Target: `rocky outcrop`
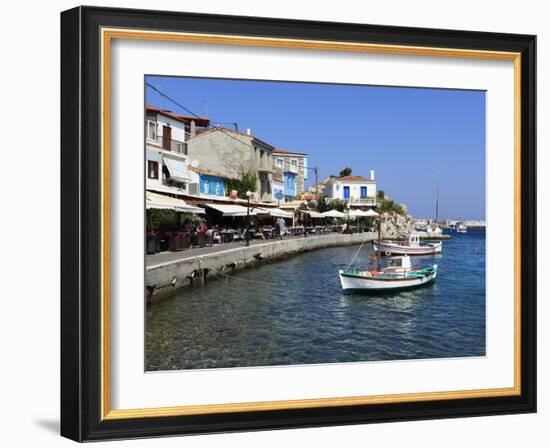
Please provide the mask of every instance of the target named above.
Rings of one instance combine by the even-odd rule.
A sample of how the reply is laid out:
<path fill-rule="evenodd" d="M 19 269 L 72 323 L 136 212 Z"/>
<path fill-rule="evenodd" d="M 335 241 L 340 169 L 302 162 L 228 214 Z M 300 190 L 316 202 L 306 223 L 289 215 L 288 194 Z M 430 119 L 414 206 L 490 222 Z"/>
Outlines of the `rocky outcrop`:
<path fill-rule="evenodd" d="M 384 213 L 381 223 L 381 232 L 383 238 L 392 239 L 400 239 L 404 238 L 415 231 L 414 219 L 409 215 L 404 216 L 393 212 L 391 213 Z"/>
<path fill-rule="evenodd" d="M 392 239 L 396 240 L 405 239 L 412 233 L 418 234 L 421 239 L 444 240 L 452 238 L 448 234 L 436 233 L 430 233 L 423 231 L 419 231 L 415 229 L 415 221 L 413 217 L 409 215 L 401 215 L 394 212 L 384 213 L 381 225 L 382 238 L 387 239 Z"/>

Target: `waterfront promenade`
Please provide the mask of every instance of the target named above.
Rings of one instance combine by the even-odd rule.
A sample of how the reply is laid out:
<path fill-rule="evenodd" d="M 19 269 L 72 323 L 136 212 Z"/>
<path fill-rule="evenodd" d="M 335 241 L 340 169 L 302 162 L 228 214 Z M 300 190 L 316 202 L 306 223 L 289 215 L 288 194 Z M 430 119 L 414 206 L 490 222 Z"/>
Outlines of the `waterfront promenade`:
<path fill-rule="evenodd" d="M 208 280 L 220 279 L 237 271 L 264 263 L 297 255 L 314 250 L 331 247 L 354 245 L 375 240 L 377 234 L 373 232 L 346 234 L 335 233 L 315 236 L 286 238 L 282 240 L 253 240 L 249 247 L 242 243 L 232 243 L 217 245 L 210 247 L 193 249 L 183 252 L 171 252 L 152 255 L 146 257 L 146 290 L 147 300 L 151 302 L 174 293 L 179 288 L 201 284 Z"/>
<path fill-rule="evenodd" d="M 213 254 L 237 248 L 245 248 L 246 246 L 244 241 L 238 241 L 222 244 L 215 244 L 211 246 L 200 248 L 199 247 L 177 252 L 168 251 L 146 256 L 146 267 L 156 266 L 186 258 L 194 258 L 198 256 Z M 255 246 L 268 243 L 280 241 L 281 240 L 263 240 L 259 239 L 250 241 L 250 246 Z M 305 238 L 302 236 L 298 237 L 286 238 L 285 239 L 292 239 Z"/>

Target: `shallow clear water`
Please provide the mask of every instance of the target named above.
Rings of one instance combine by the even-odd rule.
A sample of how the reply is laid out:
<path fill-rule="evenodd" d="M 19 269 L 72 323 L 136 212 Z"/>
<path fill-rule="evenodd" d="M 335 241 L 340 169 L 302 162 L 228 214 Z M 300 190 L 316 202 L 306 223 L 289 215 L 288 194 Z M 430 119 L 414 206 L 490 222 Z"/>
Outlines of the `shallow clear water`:
<path fill-rule="evenodd" d="M 453 239 L 443 242 L 443 255 L 412 258 L 414 267 L 435 263 L 439 266 L 438 277 L 435 283 L 415 289 L 374 296 L 363 293 L 343 294 L 336 272 L 351 260 L 358 246 L 323 249 L 237 273 L 231 279 L 213 281 L 202 287 L 183 289 L 173 297 L 147 307 L 146 322 L 146 370 L 191 369 L 365 361 L 475 356 L 485 356 L 485 231 L 470 229 L 466 235 L 452 234 Z M 371 253 L 370 243 L 359 255 L 355 264 L 367 267 Z"/>

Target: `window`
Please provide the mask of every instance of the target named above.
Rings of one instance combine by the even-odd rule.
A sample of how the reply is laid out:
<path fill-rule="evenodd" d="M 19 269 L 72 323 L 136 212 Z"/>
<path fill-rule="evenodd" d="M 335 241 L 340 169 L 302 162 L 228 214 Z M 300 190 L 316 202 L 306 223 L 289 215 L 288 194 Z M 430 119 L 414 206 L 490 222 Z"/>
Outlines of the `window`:
<path fill-rule="evenodd" d="M 291 162 L 291 171 L 296 172 L 298 171 L 297 161 L 296 159 L 292 159 Z"/>
<path fill-rule="evenodd" d="M 151 179 L 158 179 L 158 162 L 149 160 L 148 163 L 148 178 Z"/>
<path fill-rule="evenodd" d="M 277 160 L 276 158 L 276 165 L 277 167 L 282 169 L 283 167 L 283 159 L 278 158 Z"/>
<path fill-rule="evenodd" d="M 216 187 L 215 194 L 219 196 L 222 195 L 221 186 L 221 182 L 217 181 L 216 183 Z"/>
<path fill-rule="evenodd" d="M 147 127 L 146 138 L 149 140 L 155 141 L 156 143 L 157 137 L 157 123 L 153 121 L 148 120 L 147 123 Z"/>
<path fill-rule="evenodd" d="M 174 140 L 175 147 L 175 151 L 178 153 L 182 154 L 187 155 L 187 145 L 186 143 Z"/>
<path fill-rule="evenodd" d="M 365 198 L 367 197 L 367 187 L 365 186 L 361 186 L 360 189 L 360 197 L 364 199 Z"/>
<path fill-rule="evenodd" d="M 343 189 L 344 199 L 349 199 L 350 197 L 350 187 L 348 186 L 344 186 Z"/>

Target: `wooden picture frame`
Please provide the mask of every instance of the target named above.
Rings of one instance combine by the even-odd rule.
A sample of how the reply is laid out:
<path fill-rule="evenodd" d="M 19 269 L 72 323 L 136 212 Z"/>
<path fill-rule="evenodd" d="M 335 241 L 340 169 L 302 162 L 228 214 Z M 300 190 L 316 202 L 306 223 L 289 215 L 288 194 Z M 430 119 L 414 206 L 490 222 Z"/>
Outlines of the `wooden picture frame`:
<path fill-rule="evenodd" d="M 532 412 L 536 410 L 536 98 L 535 36 L 508 34 L 228 16 L 88 7 L 79 7 L 61 13 L 61 274 L 61 435 L 79 441 L 318 426 Z M 109 83 L 110 43 L 117 38 L 195 42 L 213 45 L 225 44 L 261 47 L 295 48 L 352 52 L 368 52 L 507 60 L 514 61 L 515 73 L 515 263 L 516 268 L 515 351 L 515 384 L 514 388 L 324 399 L 163 408 L 116 410 L 110 409 L 109 281 L 110 213 L 109 190 L 110 136 Z"/>

